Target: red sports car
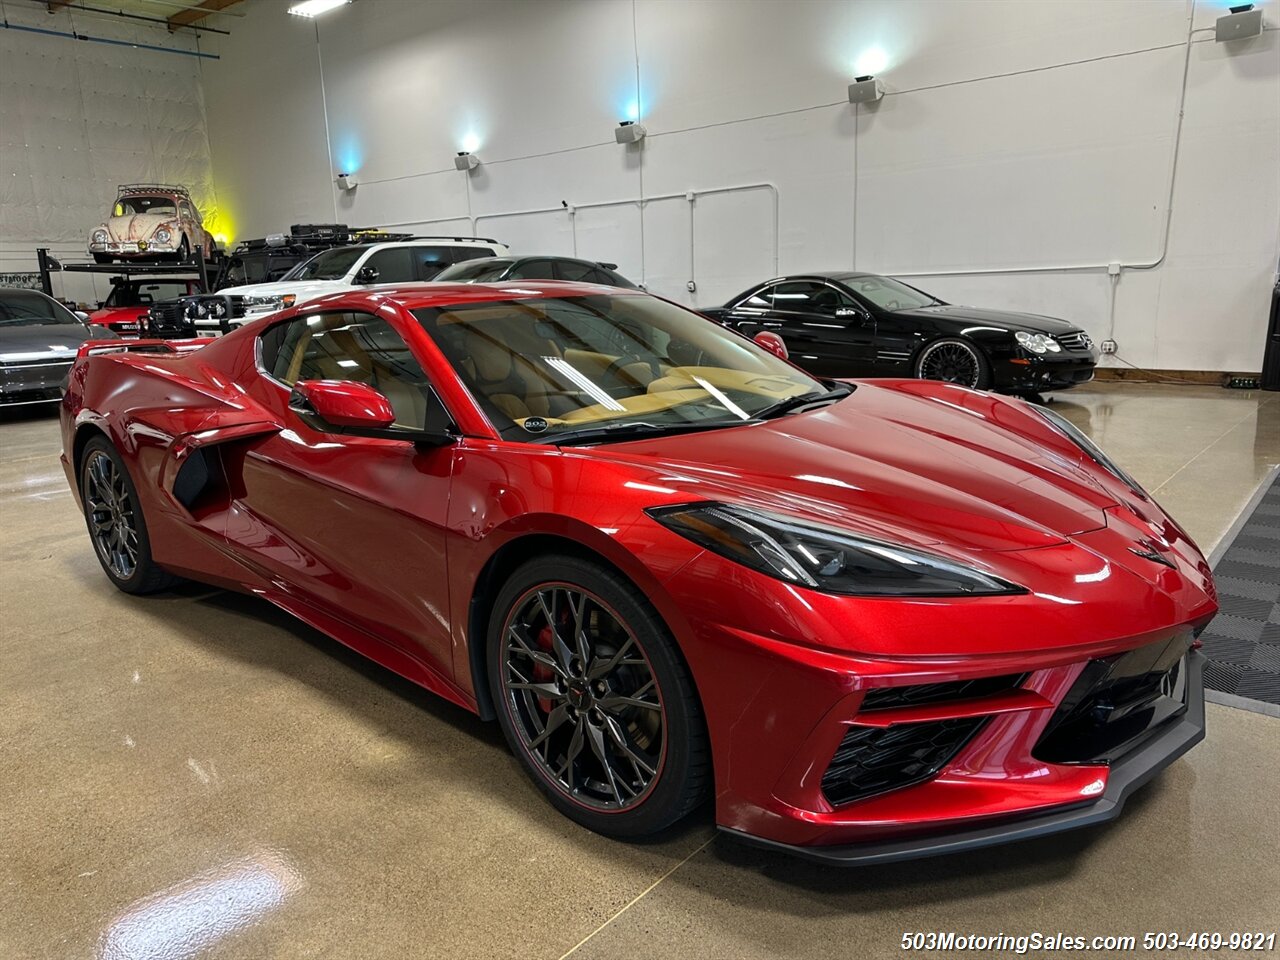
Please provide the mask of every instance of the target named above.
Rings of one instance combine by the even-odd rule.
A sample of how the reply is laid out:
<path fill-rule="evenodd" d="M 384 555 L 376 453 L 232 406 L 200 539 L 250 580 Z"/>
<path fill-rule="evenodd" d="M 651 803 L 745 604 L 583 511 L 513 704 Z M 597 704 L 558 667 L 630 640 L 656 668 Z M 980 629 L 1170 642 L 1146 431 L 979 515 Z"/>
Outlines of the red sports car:
<path fill-rule="evenodd" d="M 110 343 L 82 348 L 62 406 L 65 468 L 105 574 L 127 593 L 157 591 L 184 577 L 257 594 L 409 679 L 499 724 L 525 769 L 554 805 L 585 827 L 623 838 L 650 834 L 680 819 L 711 795 L 723 830 L 829 862 L 862 863 L 941 853 L 1097 823 L 1117 815 L 1128 794 L 1204 737 L 1201 661 L 1195 637 L 1217 609 L 1209 566 L 1185 532 L 1120 468 L 1067 421 L 1043 408 L 945 383 L 910 380 L 824 382 L 699 315 L 640 292 L 544 280 L 490 285 L 433 284 L 339 294 L 266 317 L 215 341 Z"/>

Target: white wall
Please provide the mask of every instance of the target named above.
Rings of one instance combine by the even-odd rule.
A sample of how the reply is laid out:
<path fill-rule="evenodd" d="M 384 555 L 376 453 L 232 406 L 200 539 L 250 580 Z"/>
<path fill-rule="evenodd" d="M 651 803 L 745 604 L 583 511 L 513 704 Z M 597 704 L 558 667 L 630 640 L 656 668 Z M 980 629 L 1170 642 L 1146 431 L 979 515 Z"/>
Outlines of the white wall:
<path fill-rule="evenodd" d="M 203 68 L 214 164 L 224 205 L 241 236 L 272 232 L 302 220 L 340 220 L 356 225 L 395 224 L 428 232 L 477 232 L 503 239 L 520 251 L 571 252 L 613 262 L 657 293 L 708 306 L 775 272 L 850 266 L 901 274 L 949 299 L 1056 314 L 1078 321 L 1100 339 L 1109 331 L 1112 260 L 1126 265 L 1115 287 L 1115 334 L 1123 358 L 1139 367 L 1258 370 L 1270 288 L 1280 243 L 1280 3 L 1261 3 L 1270 28 L 1261 38 L 1227 45 L 1213 43 L 1211 27 L 1225 0 L 1046 0 L 874 0 L 441 0 L 431 3 L 361 0 L 312 24 L 286 15 L 284 2 L 260 0 Z M 887 54 L 884 100 L 855 110 L 843 94 L 859 55 L 874 46 Z M 650 135 L 638 150 L 613 143 L 612 126 L 637 99 Z M 469 177 L 452 169 L 452 154 L 472 134 L 483 165 Z M 331 180 L 338 171 L 359 172 L 355 193 L 337 191 Z"/>
<path fill-rule="evenodd" d="M 60 258 L 85 260 L 88 234 L 109 212 L 119 183 L 153 181 L 187 185 L 207 218 L 217 213 L 197 58 L 177 53 L 135 49 L 133 43 L 195 51 L 197 43 L 191 34 L 170 34 L 161 26 L 65 11 L 50 15 L 42 5 L 8 3 L 4 11 L 9 24 L 43 30 L 103 37 L 126 45 L 108 44 L 11 29 L 0 29 L 0 273 L 35 271 L 35 247 L 47 246 Z M 57 294 L 88 302 L 109 292 L 108 283 L 81 275 L 54 289 Z"/>

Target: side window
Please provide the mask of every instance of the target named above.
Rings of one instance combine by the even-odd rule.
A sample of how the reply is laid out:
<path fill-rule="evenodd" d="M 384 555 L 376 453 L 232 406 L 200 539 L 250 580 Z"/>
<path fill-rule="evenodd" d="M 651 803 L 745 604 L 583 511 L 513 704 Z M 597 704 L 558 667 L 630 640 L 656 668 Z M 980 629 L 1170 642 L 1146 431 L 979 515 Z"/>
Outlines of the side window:
<path fill-rule="evenodd" d="M 400 283 L 413 281 L 418 278 L 412 250 L 404 247 L 383 248 L 373 253 L 363 266 L 371 267 L 377 271 L 376 283 Z"/>
<path fill-rule="evenodd" d="M 451 248 L 452 262 L 461 262 L 469 260 L 492 257 L 496 254 L 492 248 L 481 246 L 456 246 Z"/>
<path fill-rule="evenodd" d="M 772 284 L 758 290 L 744 298 L 734 305 L 734 309 L 762 310 L 766 311 L 774 309 L 774 294 L 777 284 Z"/>
<path fill-rule="evenodd" d="M 852 305 L 850 300 L 833 287 L 818 281 L 790 281 L 777 284 L 774 291 L 774 309 L 778 311 L 834 317 L 839 308 Z"/>
<path fill-rule="evenodd" d="M 452 255 L 452 248 L 435 246 L 421 246 L 406 249 L 413 260 L 416 279 L 426 281 L 433 280 L 444 268 L 453 264 L 456 260 Z"/>
<path fill-rule="evenodd" d="M 542 259 L 527 261 L 520 264 L 511 272 L 509 279 L 551 280 L 556 278 L 554 266 L 551 260 Z"/>
<path fill-rule="evenodd" d="M 589 264 L 568 260 L 562 260 L 554 264 L 558 279 L 569 281 L 587 282 L 591 283 L 598 282 L 594 268 Z"/>
<path fill-rule="evenodd" d="M 184 201 L 179 206 L 179 214 L 182 218 L 191 219 L 196 219 L 192 208 L 190 204 Z"/>
<path fill-rule="evenodd" d="M 384 319 L 367 314 L 342 312 L 300 317 L 269 329 L 260 337 L 262 366 L 274 379 L 290 386 L 300 380 L 317 379 L 357 381 L 372 386 L 387 397 L 396 413 L 396 426 L 408 429 L 424 429 L 429 395 L 429 379 L 403 339 Z"/>

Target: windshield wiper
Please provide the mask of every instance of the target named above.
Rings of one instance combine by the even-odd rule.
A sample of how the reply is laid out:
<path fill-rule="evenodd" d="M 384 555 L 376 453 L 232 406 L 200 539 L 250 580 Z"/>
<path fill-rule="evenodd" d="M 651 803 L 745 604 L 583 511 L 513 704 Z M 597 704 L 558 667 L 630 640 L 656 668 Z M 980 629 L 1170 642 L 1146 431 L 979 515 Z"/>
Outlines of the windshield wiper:
<path fill-rule="evenodd" d="M 754 414 L 757 419 L 771 419 L 812 406 L 825 405 L 844 398 L 853 392 L 853 387 L 846 384 L 837 384 L 833 389 L 820 393 L 808 393 L 784 399 Z"/>
<path fill-rule="evenodd" d="M 621 440 L 725 428 L 756 422 L 751 420 L 689 422 L 664 424 L 648 422 L 623 422 L 547 435 L 545 442 L 558 446 Z"/>

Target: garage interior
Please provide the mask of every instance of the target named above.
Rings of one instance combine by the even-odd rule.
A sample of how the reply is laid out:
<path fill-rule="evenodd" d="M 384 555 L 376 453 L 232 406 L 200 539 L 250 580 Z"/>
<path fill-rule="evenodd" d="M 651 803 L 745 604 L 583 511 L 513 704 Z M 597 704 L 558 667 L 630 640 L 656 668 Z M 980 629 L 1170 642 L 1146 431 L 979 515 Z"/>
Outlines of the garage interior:
<path fill-rule="evenodd" d="M 124 182 L 185 184 L 222 247 L 305 224 L 339 223 L 416 235 L 495 238 L 515 252 L 607 261 L 649 292 L 695 309 L 713 308 L 771 276 L 852 269 L 900 278 L 948 301 L 1068 319 L 1104 347 L 1094 380 L 1042 398 L 1121 463 L 1214 559 L 1280 465 L 1280 388 L 1260 389 L 1280 342 L 1273 301 L 1280 261 L 1280 1 L 1262 0 L 1259 35 L 1219 41 L 1215 27 L 1230 5 L 1214 0 L 996 2 L 984 0 L 353 0 L 312 18 L 290 15 L 291 0 L 115 0 L 110 4 L 6 0 L 0 40 L 0 287 L 40 286 L 37 247 L 64 264 L 86 259 L 85 242 Z M 0 553 L 3 557 L 0 695 L 0 957 L 811 957 L 900 955 L 905 932 L 1120 934 L 1278 929 L 1280 708 L 1261 699 L 1210 694 L 1207 739 L 1135 796 L 1119 821 L 1096 828 L 925 861 L 841 870 L 754 849 L 717 834 L 710 806 L 650 843 L 623 843 L 579 828 L 549 806 L 507 749 L 498 727 L 429 694 L 256 598 L 192 584 L 142 599 L 117 592 L 101 574 L 61 466 L 57 404 L 0 410 Z M 52 279 L 54 297 L 90 309 L 107 295 L 109 272 L 62 272 Z M 867 75 L 881 82 L 881 98 L 854 104 L 848 85 Z M 645 129 L 637 144 L 614 136 L 633 123 Z"/>

